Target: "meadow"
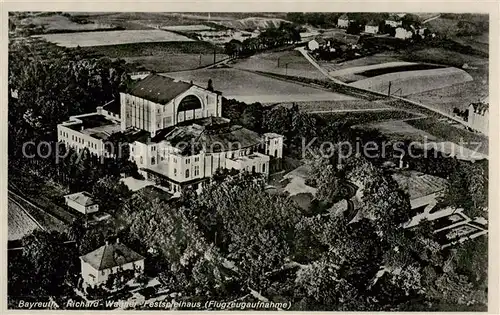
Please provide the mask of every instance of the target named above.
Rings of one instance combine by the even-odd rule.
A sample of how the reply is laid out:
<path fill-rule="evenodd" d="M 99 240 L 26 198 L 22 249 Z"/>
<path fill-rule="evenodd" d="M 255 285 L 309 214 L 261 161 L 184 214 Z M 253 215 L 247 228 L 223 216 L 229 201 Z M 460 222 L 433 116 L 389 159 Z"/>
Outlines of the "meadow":
<path fill-rule="evenodd" d="M 162 42 L 188 42 L 193 40 L 185 36 L 174 33 L 161 30 L 127 30 L 123 31 L 113 31 L 91 32 L 67 33 L 56 34 L 36 35 L 42 38 L 57 45 L 70 48 L 75 47 L 80 47 L 101 46 L 127 44 L 139 43 Z"/>

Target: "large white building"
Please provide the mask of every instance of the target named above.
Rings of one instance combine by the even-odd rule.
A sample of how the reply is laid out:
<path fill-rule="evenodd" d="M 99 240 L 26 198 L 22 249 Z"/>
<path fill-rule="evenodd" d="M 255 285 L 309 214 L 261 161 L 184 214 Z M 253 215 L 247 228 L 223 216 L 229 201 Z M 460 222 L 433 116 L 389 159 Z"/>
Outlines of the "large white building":
<path fill-rule="evenodd" d="M 488 135 L 489 127 L 489 109 L 488 100 L 486 99 L 481 102 L 475 103 L 470 103 L 468 111 L 468 120 L 467 120 L 469 127 L 486 135 Z"/>
<path fill-rule="evenodd" d="M 70 121 L 58 125 L 59 140 L 79 150 L 87 147 L 92 153 L 102 156 L 115 156 L 118 149 L 109 150 L 108 138 L 115 133 L 121 132 L 126 139 L 130 149 L 130 159 L 137 164 L 139 170 L 147 179 L 155 181 L 173 193 L 179 192 L 186 187 L 191 187 L 197 190 L 201 189 L 201 183 L 210 178 L 218 168 L 232 169 L 266 174 L 275 169 L 283 156 L 283 136 L 270 133 L 260 135 L 241 126 L 231 124 L 229 120 L 221 117 L 222 109 L 222 97 L 220 93 L 208 90 L 190 83 L 178 81 L 162 76 L 152 74 L 140 80 L 127 92 L 120 93 L 120 114 L 118 118 L 115 113 L 117 106 L 113 103 L 98 109 L 97 113 L 88 114 L 71 117 Z"/>

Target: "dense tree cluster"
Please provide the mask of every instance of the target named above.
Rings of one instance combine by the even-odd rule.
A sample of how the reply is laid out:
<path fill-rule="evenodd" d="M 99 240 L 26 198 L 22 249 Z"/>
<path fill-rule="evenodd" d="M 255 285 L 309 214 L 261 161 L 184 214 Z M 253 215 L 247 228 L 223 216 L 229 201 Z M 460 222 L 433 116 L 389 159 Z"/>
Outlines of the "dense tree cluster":
<path fill-rule="evenodd" d="M 232 57 L 243 57 L 248 56 L 260 51 L 271 49 L 297 43 L 301 40 L 300 31 L 301 31 L 301 27 L 295 24 L 283 22 L 276 28 L 268 28 L 256 37 L 250 37 L 242 41 L 234 39 L 224 45 L 224 49 L 226 54 Z"/>

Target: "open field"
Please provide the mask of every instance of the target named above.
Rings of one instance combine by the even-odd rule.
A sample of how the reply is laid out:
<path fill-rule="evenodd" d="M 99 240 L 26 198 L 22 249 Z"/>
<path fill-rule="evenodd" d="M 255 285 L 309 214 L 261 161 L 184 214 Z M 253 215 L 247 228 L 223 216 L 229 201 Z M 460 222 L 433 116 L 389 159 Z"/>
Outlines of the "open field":
<path fill-rule="evenodd" d="M 8 240 L 19 240 L 24 236 L 32 233 L 35 229 L 39 228 L 38 224 L 21 208 L 13 201 L 9 200 L 8 203 Z"/>
<path fill-rule="evenodd" d="M 272 78 L 265 76 L 236 69 L 226 68 L 224 69 L 208 69 L 168 73 L 164 73 L 163 75 L 188 82 L 191 81 L 201 86 L 206 86 L 209 79 L 212 79 L 213 83 L 215 89 L 222 92 L 224 97 L 231 99 L 232 98 L 249 103 L 255 102 L 268 103 L 273 103 L 299 101 L 354 100 L 354 98 L 346 95 L 330 92 Z"/>
<path fill-rule="evenodd" d="M 171 55 L 167 58 L 160 56 L 147 56 L 129 57 L 121 58 L 129 63 L 134 68 L 148 70 L 148 71 L 165 72 L 181 71 L 195 69 L 213 64 L 213 54 L 177 54 L 175 55 Z M 227 55 L 219 54 L 216 57 L 216 62 L 224 59 L 228 57 Z"/>
<path fill-rule="evenodd" d="M 298 106 L 299 110 L 306 112 L 328 111 L 355 110 L 368 110 L 383 109 L 392 108 L 392 107 L 380 102 L 375 101 L 361 100 L 341 100 L 337 101 L 320 101 L 298 102 L 281 103 L 278 105 L 283 106 L 290 107 L 294 104 Z"/>
<path fill-rule="evenodd" d="M 198 24 L 194 25 L 181 25 L 165 26 L 161 28 L 168 31 L 178 31 L 185 32 L 200 31 L 204 31 L 213 30 L 213 28 L 209 26 L 201 24 Z"/>
<path fill-rule="evenodd" d="M 474 80 L 467 72 L 460 69 L 454 68 L 439 68 L 441 69 L 409 71 L 385 74 L 357 81 L 350 84 L 352 86 L 384 93 L 388 92 L 389 84 L 391 84 L 391 93 L 398 95 L 408 95 L 445 87 Z"/>
<path fill-rule="evenodd" d="M 438 139 L 442 141 L 449 141 L 460 145 L 471 150 L 476 151 L 482 154 L 488 155 L 489 145 L 488 137 L 481 134 L 472 132 L 452 126 L 445 122 L 432 118 L 423 118 L 421 119 L 410 120 L 406 122 L 414 127 L 427 132 L 433 135 Z"/>
<path fill-rule="evenodd" d="M 303 57 L 303 56 L 299 51 L 294 50 L 290 51 L 276 52 L 259 54 L 243 59 L 237 60 L 232 66 L 236 68 L 254 71 L 259 71 L 287 75 L 317 79 L 325 79 L 325 76 Z"/>
<path fill-rule="evenodd" d="M 72 21 L 69 17 L 58 14 L 54 14 L 52 15 L 32 16 L 21 19 L 17 22 L 22 26 L 26 26 L 31 25 L 39 26 L 43 27 L 44 32 L 48 32 L 49 33 L 53 32 L 76 31 L 91 31 L 109 29 L 116 27 L 112 24 L 106 23 L 85 23 L 83 22 L 79 23 Z"/>
<path fill-rule="evenodd" d="M 429 141 L 436 140 L 436 137 L 429 133 L 414 127 L 405 121 L 401 120 L 393 120 L 389 121 L 386 121 L 367 124 L 361 126 L 357 126 L 357 128 L 364 129 L 368 130 L 373 129 L 378 131 L 388 138 L 390 139 L 397 140 L 410 139 L 414 141 L 422 141 L 425 139 Z"/>
<path fill-rule="evenodd" d="M 401 120 L 413 118 L 418 117 L 413 114 L 408 112 L 394 109 L 396 110 L 385 110 L 377 112 L 369 111 L 371 112 L 356 112 L 334 113 L 322 113 L 321 118 L 325 120 L 337 121 L 341 121 L 347 125 L 362 125 L 385 121 L 397 120 Z"/>
<path fill-rule="evenodd" d="M 193 41 L 190 38 L 170 32 L 159 30 L 128 30 L 124 31 L 114 31 L 90 32 L 56 34 L 36 35 L 60 46 L 72 48 L 78 46 L 82 47 L 97 46 L 115 45 L 136 43 L 159 42 L 184 42 Z"/>

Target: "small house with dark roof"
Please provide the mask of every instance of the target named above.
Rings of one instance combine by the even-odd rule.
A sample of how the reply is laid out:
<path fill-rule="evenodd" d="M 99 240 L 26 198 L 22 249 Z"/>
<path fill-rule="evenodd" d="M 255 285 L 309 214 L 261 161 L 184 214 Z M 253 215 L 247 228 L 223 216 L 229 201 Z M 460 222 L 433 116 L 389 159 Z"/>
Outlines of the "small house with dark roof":
<path fill-rule="evenodd" d="M 132 127 L 138 128 L 150 132 L 152 137 L 160 130 L 176 125 L 181 122 L 213 116 L 221 116 L 221 105 L 222 99 L 221 94 L 190 83 L 180 81 L 167 77 L 155 74 L 151 74 L 143 79 L 137 81 L 128 91 L 120 93 L 121 117 L 122 130 Z"/>
<path fill-rule="evenodd" d="M 91 194 L 85 191 L 75 193 L 64 196 L 66 205 L 71 208 L 81 213 L 86 214 L 94 213 L 98 211 L 99 206 Z"/>
<path fill-rule="evenodd" d="M 129 248 L 117 240 L 115 243 L 108 243 L 89 253 L 80 257 L 81 265 L 81 275 L 85 284 L 92 287 L 97 286 L 106 282 L 111 274 L 115 274 L 122 271 L 128 270 L 132 270 L 139 274 L 144 271 L 144 257 Z"/>

